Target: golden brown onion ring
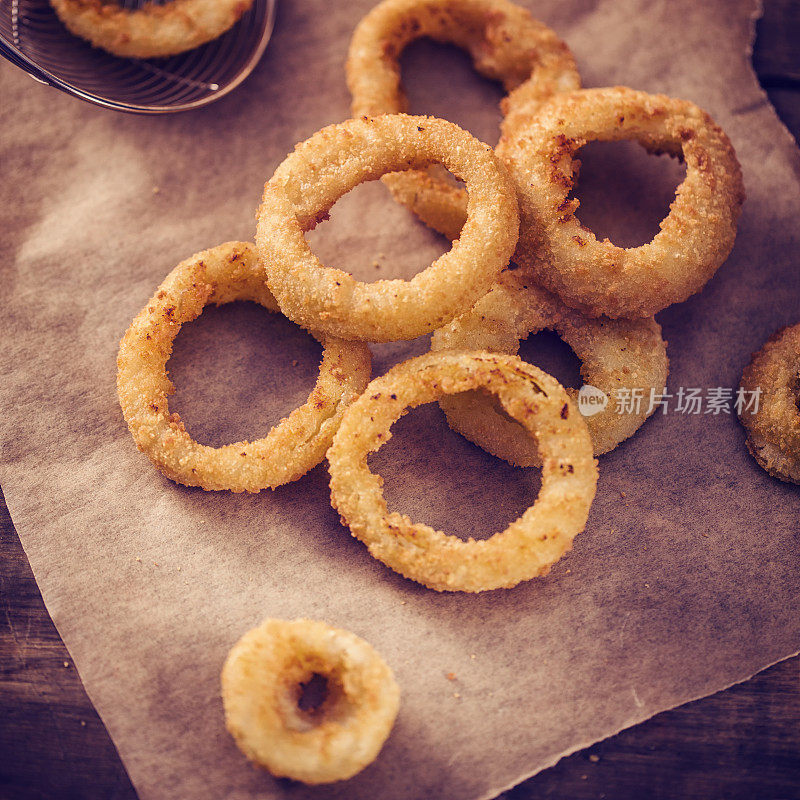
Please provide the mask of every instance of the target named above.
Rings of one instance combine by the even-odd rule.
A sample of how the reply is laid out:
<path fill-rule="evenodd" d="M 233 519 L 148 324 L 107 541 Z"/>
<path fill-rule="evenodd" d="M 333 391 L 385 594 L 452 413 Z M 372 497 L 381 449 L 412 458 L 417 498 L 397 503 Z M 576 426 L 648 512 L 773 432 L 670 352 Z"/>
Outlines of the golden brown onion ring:
<path fill-rule="evenodd" d="M 191 438 L 178 414 L 170 414 L 167 397 L 175 391 L 165 369 L 174 340 L 183 324 L 198 317 L 207 303 L 222 304 L 237 300 L 255 301 L 273 313 L 279 310 L 264 282 L 252 243 L 230 242 L 200 253 L 181 263 L 169 274 L 145 308 L 136 316 L 119 347 L 117 389 L 124 416 L 136 443 L 162 473 L 180 483 L 206 489 L 256 492 L 294 481 L 322 461 L 346 406 L 362 392 L 370 378 L 371 362 L 368 347 L 359 343 L 345 342 L 325 334 L 313 333 L 324 349 L 318 380 L 306 403 L 274 427 L 265 438 L 252 442 L 246 441 L 215 448 L 199 444 Z"/>
<path fill-rule="evenodd" d="M 597 471 L 587 427 L 567 393 L 551 376 L 513 356 L 489 353 L 445 351 L 427 354 L 402 363 L 371 382 L 362 396 L 347 410 L 328 455 L 332 502 L 353 535 L 365 543 L 372 555 L 394 570 L 435 590 L 475 592 L 512 586 L 545 573 L 570 548 L 574 536 L 584 528 L 596 489 Z M 410 409 L 452 394 L 482 388 L 496 395 L 505 411 L 535 437 L 542 457 L 542 484 L 536 503 L 505 530 L 484 541 L 462 540 L 388 510 L 382 491 L 382 479 L 368 470 L 367 457 L 391 438 L 390 426 Z"/>
<path fill-rule="evenodd" d="M 288 621 L 269 619 L 245 634 L 229 653 L 222 671 L 222 696 L 227 727 L 246 757 L 278 777 L 289 777 L 312 785 L 348 779 L 359 772 L 376 758 L 393 726 L 399 706 L 399 689 L 390 668 L 372 646 L 349 631 L 333 628 L 321 622 L 305 620 Z M 304 687 L 316 674 L 326 680 L 326 694 L 322 703 L 310 711 L 298 706 Z"/>
<path fill-rule="evenodd" d="M 742 375 L 740 391 L 745 393 L 748 401 L 758 392 L 758 411 L 750 402 L 740 403 L 739 418 L 747 430 L 747 447 L 758 463 L 771 475 L 785 481 L 800 484 L 800 411 L 797 406 L 800 395 L 800 323 L 777 331 L 752 358 Z"/>
<path fill-rule="evenodd" d="M 566 44 L 550 29 L 533 18 L 527 10 L 506 0 L 383 0 L 364 17 L 354 31 L 346 64 L 347 80 L 352 96 L 352 116 L 407 112 L 407 101 L 401 86 L 399 58 L 405 47 L 414 40 L 425 37 L 457 45 L 469 53 L 478 72 L 501 83 L 509 94 L 500 104 L 505 116 L 501 129 L 507 134 L 528 117 L 536 104 L 556 92 L 571 91 L 580 87 L 580 80 L 573 56 Z M 466 218 L 467 197 L 465 191 L 439 176 L 418 170 L 388 174 L 382 178 L 397 200 L 417 214 L 427 224 L 452 240 L 457 238 Z"/>
<path fill-rule="evenodd" d="M 70 32 L 115 55 L 134 58 L 152 58 L 169 56 L 195 48 L 220 36 L 233 26 L 252 5 L 253 0 L 171 0 L 163 5 L 150 2 L 135 10 L 125 8 L 111 0 L 49 0 L 58 16 Z"/>
<path fill-rule="evenodd" d="M 588 318 L 565 306 L 552 294 L 534 284 L 518 271 L 505 271 L 494 288 L 468 312 L 434 333 L 431 350 L 483 350 L 517 355 L 521 339 L 545 329 L 554 330 L 570 346 L 581 361 L 581 376 L 585 383 L 602 391 L 607 397 L 606 408 L 585 417 L 596 456 L 608 452 L 637 431 L 649 416 L 651 391 L 659 397 L 666 384 L 668 360 L 660 327 L 654 318 L 634 320 L 612 320 L 605 318 Z M 502 411 L 492 397 L 480 392 L 468 392 L 460 395 L 444 397 L 439 401 L 451 427 L 492 454 L 520 467 L 538 466 L 540 462 L 536 444 L 521 425 Z M 629 413 L 618 413 L 625 393 L 640 389 L 643 399 L 640 408 Z M 568 394 L 577 402 L 577 390 L 567 389 Z"/>
<path fill-rule="evenodd" d="M 513 261 L 530 272 L 539 283 L 559 295 L 564 302 L 593 316 L 624 317 L 649 317 L 670 304 L 680 302 L 701 289 L 731 252 L 744 193 L 741 170 L 729 139 L 705 111 L 687 101 L 617 87 L 585 90 L 559 95 L 539 107 L 536 115 L 500 143 L 498 150 L 510 170 L 518 192 L 521 219 L 520 240 Z M 686 161 L 686 177 L 679 187 L 670 210 L 653 242 L 626 250 L 606 240 L 601 242 L 577 219 L 578 200 L 567 198 L 574 185 L 574 154 L 590 140 L 614 141 L 635 139 L 652 152 L 666 152 Z"/>
<path fill-rule="evenodd" d="M 428 117 L 388 115 L 356 119 L 324 128 L 294 150 L 280 166 L 265 187 L 258 218 L 256 243 L 269 285 L 285 315 L 299 324 L 347 339 L 382 342 L 413 338 L 431 332 L 465 311 L 489 289 L 507 263 L 516 243 L 518 224 L 516 198 L 507 175 L 491 149 L 452 123 Z M 383 279 L 374 283 L 359 283 L 349 273 L 322 265 L 308 246 L 303 234 L 318 223 L 341 196 L 360 183 L 406 167 L 422 167 L 439 162 L 464 181 L 469 194 L 467 220 L 460 237 L 449 251 L 409 281 Z"/>

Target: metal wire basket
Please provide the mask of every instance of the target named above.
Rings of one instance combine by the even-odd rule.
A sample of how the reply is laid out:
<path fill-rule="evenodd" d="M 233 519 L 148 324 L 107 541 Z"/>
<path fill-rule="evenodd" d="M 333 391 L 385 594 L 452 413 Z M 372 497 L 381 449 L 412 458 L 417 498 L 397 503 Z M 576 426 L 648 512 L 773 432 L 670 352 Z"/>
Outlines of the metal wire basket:
<path fill-rule="evenodd" d="M 147 60 L 119 58 L 94 47 L 69 32 L 60 21 L 47 0 L 0 0 L 0 54 L 38 80 L 92 103 L 117 110 L 148 114 L 161 114 L 197 108 L 212 102 L 230 92 L 246 78 L 263 54 L 271 34 L 274 20 L 275 0 L 254 0 L 253 5 L 233 27 L 219 38 L 188 52 L 167 58 Z M 137 8 L 144 4 L 142 0 L 119 0 L 124 8 Z"/>

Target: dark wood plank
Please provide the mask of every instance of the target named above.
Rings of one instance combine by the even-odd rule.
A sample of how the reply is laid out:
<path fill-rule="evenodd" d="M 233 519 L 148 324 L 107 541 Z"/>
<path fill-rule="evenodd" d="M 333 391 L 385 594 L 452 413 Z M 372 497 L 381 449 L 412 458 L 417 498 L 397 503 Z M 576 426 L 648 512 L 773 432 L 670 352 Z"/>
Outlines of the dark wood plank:
<path fill-rule="evenodd" d="M 772 667 L 744 684 L 664 714 L 566 759 L 504 795 L 507 800 L 537 800 L 544 798 L 631 800 L 641 797 L 690 800 L 799 800 L 800 788 L 800 659 L 796 658 Z M 47 613 L 3 500 L 0 494 L 0 744 L 0 799 L 5 800 L 42 800 L 50 798 L 132 800 L 136 796 L 115 749 L 83 689 L 70 658 Z M 795 0 L 767 0 L 754 54 L 754 64 L 779 113 L 796 138 L 800 136 L 800 4 Z"/>
<path fill-rule="evenodd" d="M 114 746 L 88 698 L 70 657 L 47 612 L 3 499 L 0 494 L 0 603 L 3 607 L 0 622 L 0 796 L 5 800 L 50 800 L 54 798 L 105 798 L 116 800 L 133 800 L 136 796 Z"/>

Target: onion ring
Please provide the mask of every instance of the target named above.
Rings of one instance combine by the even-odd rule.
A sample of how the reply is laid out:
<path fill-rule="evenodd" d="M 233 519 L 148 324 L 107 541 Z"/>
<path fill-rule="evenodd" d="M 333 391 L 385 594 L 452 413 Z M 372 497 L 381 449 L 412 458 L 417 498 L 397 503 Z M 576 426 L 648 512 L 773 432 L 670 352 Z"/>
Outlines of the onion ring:
<path fill-rule="evenodd" d="M 494 288 L 468 312 L 433 334 L 431 350 L 483 350 L 517 355 L 521 339 L 545 329 L 554 330 L 573 350 L 581 361 L 581 376 L 586 383 L 602 391 L 608 400 L 605 408 L 585 418 L 592 440 L 595 455 L 607 453 L 638 430 L 652 412 L 648 402 L 651 390 L 660 395 L 666 384 L 668 360 L 660 327 L 654 318 L 634 320 L 587 318 L 563 305 L 558 298 L 527 280 L 516 271 L 505 271 Z M 521 425 L 504 413 L 491 396 L 475 391 L 441 398 L 440 403 L 451 427 L 488 452 L 520 467 L 537 466 L 541 463 L 536 445 Z M 638 411 L 618 413 L 618 404 L 624 396 L 620 391 L 642 390 L 646 401 Z M 567 393 L 577 402 L 577 390 L 567 389 Z"/>
<path fill-rule="evenodd" d="M 747 432 L 746 446 L 760 466 L 773 476 L 785 481 L 800 484 L 800 411 L 797 406 L 800 395 L 800 323 L 777 331 L 752 358 L 742 375 L 740 391 L 747 393 L 760 392 L 758 411 L 742 403 L 739 407 L 739 417 Z"/>
<path fill-rule="evenodd" d="M 528 124 L 500 143 L 497 150 L 508 166 L 517 187 L 521 217 L 520 240 L 513 261 L 530 272 L 539 283 L 560 296 L 564 302 L 593 316 L 646 317 L 700 290 L 731 252 L 744 193 L 741 170 L 729 139 L 705 111 L 687 101 L 617 87 L 585 90 L 556 96 L 542 106 Z M 601 242 L 574 216 L 580 202 L 568 199 L 575 177 L 574 155 L 588 140 L 616 141 L 634 138 L 652 152 L 664 152 L 685 159 L 687 172 L 669 212 L 653 242 L 626 250 L 606 240 Z"/>
<path fill-rule="evenodd" d="M 258 218 L 256 243 L 269 285 L 284 314 L 299 324 L 348 339 L 382 342 L 416 338 L 439 327 L 466 310 L 489 289 L 507 263 L 516 243 L 518 224 L 515 192 L 493 151 L 454 124 L 429 117 L 386 115 L 351 120 L 324 128 L 294 150 L 280 166 L 265 187 Z M 323 266 L 310 249 L 303 234 L 318 223 L 341 196 L 361 182 L 404 167 L 423 167 L 435 162 L 443 164 L 466 183 L 469 195 L 467 223 L 451 250 L 409 281 L 383 280 L 368 284 L 356 281 L 348 272 Z"/>
<path fill-rule="evenodd" d="M 474 592 L 512 586 L 546 572 L 570 548 L 574 536 L 584 528 L 596 488 L 597 470 L 586 425 L 564 389 L 549 375 L 513 356 L 489 353 L 445 351 L 423 355 L 400 364 L 370 383 L 365 392 L 346 412 L 328 454 L 332 503 L 355 536 L 367 545 L 370 554 L 400 574 L 436 590 Z M 382 479 L 369 471 L 366 458 L 391 438 L 390 426 L 411 408 L 455 393 L 481 388 L 496 394 L 507 414 L 519 421 L 538 442 L 543 464 L 541 489 L 534 505 L 504 531 L 482 541 L 465 541 L 388 511 L 381 487 Z"/>
<path fill-rule="evenodd" d="M 183 323 L 197 318 L 208 303 L 220 305 L 235 300 L 252 300 L 272 312 L 278 312 L 277 304 L 265 285 L 252 243 L 230 242 L 200 253 L 181 263 L 168 275 L 146 307 L 136 316 L 119 347 L 117 388 L 123 414 L 136 443 L 162 473 L 176 482 L 205 489 L 257 492 L 296 480 L 322 461 L 346 406 L 362 392 L 370 378 L 371 360 L 368 348 L 364 344 L 345 342 L 325 334 L 313 333 L 324 349 L 318 380 L 306 403 L 274 427 L 266 437 L 251 443 L 246 441 L 215 448 L 199 444 L 191 438 L 177 414 L 170 414 L 167 397 L 175 390 L 165 371 L 174 340 Z"/>
<path fill-rule="evenodd" d="M 277 777 L 289 777 L 311 785 L 347 779 L 358 773 L 376 758 L 392 728 L 399 708 L 399 689 L 390 668 L 372 646 L 351 632 L 313 621 L 267 619 L 258 627 L 245 634 L 229 653 L 221 674 L 222 696 L 227 727 L 245 756 Z M 317 674 L 327 681 L 327 696 L 315 710 L 307 711 L 298 706 L 304 687 Z"/>
<path fill-rule="evenodd" d="M 554 93 L 579 89 L 580 82 L 574 58 L 566 44 L 549 28 L 533 18 L 527 10 L 506 0 L 384 0 L 367 14 L 356 27 L 350 45 L 346 66 L 347 80 L 352 96 L 352 116 L 402 113 L 407 110 L 407 102 L 400 83 L 399 56 L 409 43 L 423 37 L 454 44 L 469 52 L 477 72 L 501 83 L 509 94 L 500 104 L 505 116 L 501 128 L 507 134 L 526 119 L 532 108 Z M 465 191 L 441 177 L 418 169 L 385 175 L 382 179 L 396 199 L 415 213 L 423 222 L 452 240 L 457 238 L 466 218 L 467 200 Z"/>
<path fill-rule="evenodd" d="M 99 0 L 49 0 L 59 18 L 70 32 L 88 41 L 94 46 L 121 57 L 140 58 L 165 57 L 193 49 L 220 36 L 232 27 L 252 5 L 253 0 L 171 0 L 163 5 L 150 2 L 135 10 L 124 7 L 113 1 Z"/>

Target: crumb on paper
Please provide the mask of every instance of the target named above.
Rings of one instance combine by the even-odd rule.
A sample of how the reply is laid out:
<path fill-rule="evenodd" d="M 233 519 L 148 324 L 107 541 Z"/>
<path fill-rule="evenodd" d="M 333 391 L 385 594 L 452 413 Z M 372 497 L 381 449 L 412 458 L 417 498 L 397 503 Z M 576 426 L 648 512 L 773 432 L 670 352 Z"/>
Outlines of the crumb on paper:
<path fill-rule="evenodd" d="M 456 674 L 453 672 L 448 672 L 446 675 L 447 680 L 452 681 L 456 680 Z"/>
<path fill-rule="evenodd" d="M 460 699 L 461 696 L 459 692 L 455 692 L 454 691 L 453 696 L 455 699 Z"/>
<path fill-rule="evenodd" d="M 152 193 L 155 195 L 159 194 L 160 192 L 160 187 L 156 186 L 155 185 L 152 189 Z"/>

